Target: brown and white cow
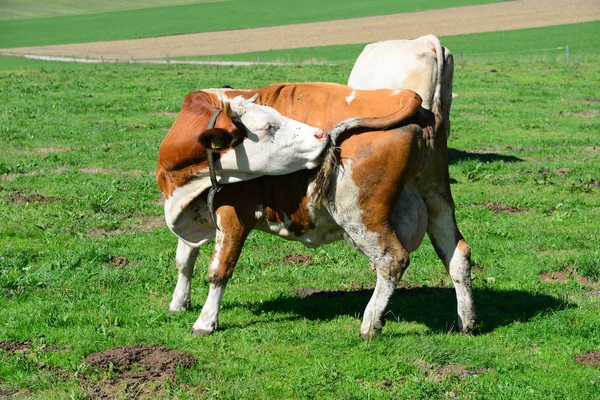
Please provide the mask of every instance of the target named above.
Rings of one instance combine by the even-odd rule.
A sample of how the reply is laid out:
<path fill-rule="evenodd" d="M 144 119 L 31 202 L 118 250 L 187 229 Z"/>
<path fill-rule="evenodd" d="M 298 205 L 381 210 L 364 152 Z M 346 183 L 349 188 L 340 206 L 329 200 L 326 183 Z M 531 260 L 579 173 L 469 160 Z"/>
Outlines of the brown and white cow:
<path fill-rule="evenodd" d="M 452 54 L 446 47 L 442 46 L 438 38 L 433 35 L 426 35 L 413 40 L 390 40 L 378 42 L 367 45 L 357 59 L 349 77 L 348 85 L 355 88 L 368 90 L 385 88 L 396 90 L 409 89 L 418 93 L 423 99 L 423 107 L 432 111 L 438 120 L 437 126 L 445 132 L 448 138 L 450 131 L 450 122 L 449 117 L 452 100 L 452 84 L 454 67 Z"/>
<path fill-rule="evenodd" d="M 326 83 L 283 83 L 250 90 L 214 89 L 190 93 L 183 111 L 162 145 L 157 172 L 158 183 L 166 198 L 165 214 L 170 227 L 180 238 L 176 255 L 176 264 L 180 273 L 170 306 L 172 312 L 190 308 L 192 271 L 199 252 L 198 246 L 216 235 L 212 259 L 208 267 L 210 287 L 207 299 L 192 330 L 195 335 L 210 334 L 217 328 L 219 309 L 226 285 L 232 275 L 245 240 L 252 229 L 257 229 L 313 247 L 345 238 L 368 258 L 377 271 L 377 283 L 372 297 L 365 310 L 361 330 L 362 337 L 371 337 L 381 330 L 386 306 L 409 261 L 409 253 L 417 249 L 426 232 L 453 280 L 458 302 L 458 326 L 463 333 L 472 330 L 475 323 L 470 274 L 470 249 L 457 228 L 449 181 L 445 135 L 434 133 L 434 116 L 420 106 L 420 97 L 411 91 L 360 91 L 345 86 Z M 194 180 L 188 174 L 206 172 L 206 163 L 187 158 L 185 163 L 179 162 L 178 146 L 197 136 L 216 107 L 221 107 L 238 96 L 249 98 L 257 95 L 256 104 L 269 105 L 285 116 L 322 129 L 330 129 L 340 146 L 329 149 L 324 164 L 330 168 L 318 170 L 301 170 L 284 176 L 265 176 L 223 186 L 215 198 L 217 230 L 212 224 L 209 215 L 206 192 L 199 193 L 188 203 L 181 201 L 177 207 L 171 207 L 178 191 Z M 236 126 L 225 116 L 217 118 L 215 127 L 235 134 Z M 164 155 L 163 149 L 173 149 Z"/>

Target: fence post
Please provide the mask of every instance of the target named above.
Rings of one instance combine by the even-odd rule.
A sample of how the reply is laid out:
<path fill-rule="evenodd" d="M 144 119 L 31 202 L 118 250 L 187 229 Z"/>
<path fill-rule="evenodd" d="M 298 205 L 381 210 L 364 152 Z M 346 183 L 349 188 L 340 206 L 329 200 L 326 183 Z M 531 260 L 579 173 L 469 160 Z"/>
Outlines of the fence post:
<path fill-rule="evenodd" d="M 565 46 L 566 54 L 566 62 L 569 62 L 570 60 L 570 48 L 568 44 Z"/>

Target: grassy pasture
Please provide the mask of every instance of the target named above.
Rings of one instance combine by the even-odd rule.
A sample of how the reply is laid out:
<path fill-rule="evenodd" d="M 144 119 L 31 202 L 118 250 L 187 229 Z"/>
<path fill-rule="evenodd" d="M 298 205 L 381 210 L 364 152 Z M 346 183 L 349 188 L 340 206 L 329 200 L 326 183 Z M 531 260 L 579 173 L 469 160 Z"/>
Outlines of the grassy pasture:
<path fill-rule="evenodd" d="M 87 14 L 146 8 L 170 6 L 183 4 L 213 2 L 214 1 L 228 1 L 226 0 L 137 0 L 133 1 L 113 0 L 104 0 L 101 2 L 93 0 L 54 0 L 51 2 L 36 0 L 4 0 L 0 5 L 0 20 L 43 18 L 71 15 Z"/>
<path fill-rule="evenodd" d="M 394 0 L 378 0 L 374 2 L 367 2 L 359 0 L 331 1 L 307 0 L 300 2 L 272 0 L 256 0 L 252 1 L 231 0 L 140 9 L 78 15 L 57 16 L 50 18 L 40 18 L 0 21 L 0 48 L 6 48 L 128 39 L 159 36 L 283 25 L 299 23 L 427 10 L 497 2 L 502 0 L 455 0 L 451 2 L 440 0 L 433 0 L 426 2 L 415 0 L 406 0 L 401 2 Z M 41 10 L 54 8 L 47 2 L 39 2 Z"/>
<path fill-rule="evenodd" d="M 173 314 L 166 311 L 175 282 L 175 239 L 163 224 L 160 197 L 152 174 L 159 144 L 177 114 L 184 95 L 193 89 L 218 86 L 255 87 L 278 81 L 346 81 L 351 65 L 275 67 L 220 67 L 58 64 L 0 58 L 0 139 L 0 343 L 31 339 L 27 351 L 0 350 L 0 395 L 28 398 L 84 398 L 91 390 L 121 379 L 118 370 L 97 370 L 82 362 L 89 353 L 129 344 L 162 344 L 191 354 L 199 360 L 191 369 L 180 368 L 174 379 L 117 388 L 115 397 L 135 397 L 131 390 L 169 398 L 363 398 L 592 399 L 600 392 L 600 370 L 574 362 L 575 356 L 600 349 L 600 232 L 600 114 L 600 69 L 597 62 L 562 63 L 474 62 L 457 67 L 450 144 L 450 169 L 459 225 L 473 249 L 475 302 L 481 322 L 476 336 L 452 334 L 456 303 L 450 282 L 427 240 L 412 256 L 411 265 L 391 305 L 383 334 L 370 343 L 358 339 L 360 317 L 368 299 L 363 290 L 373 287 L 374 278 L 367 261 L 342 242 L 312 250 L 258 232 L 250 236 L 224 299 L 219 331 L 211 337 L 193 338 L 188 333 L 207 294 L 206 269 L 212 246 L 202 247 L 195 275 L 192 312 Z M 292 291 L 307 288 L 329 290 L 321 296 L 300 297 Z M 307 264 L 295 264 L 285 256 L 304 255 Z M 557 282 L 563 271 L 566 282 Z"/>
<path fill-rule="evenodd" d="M 588 59 L 598 56 L 600 45 L 600 21 L 526 29 L 440 37 L 441 42 L 453 52 L 456 62 L 461 62 L 461 52 L 467 61 L 475 59 L 496 60 L 532 60 L 530 59 L 561 61 L 566 57 L 564 49 L 556 49 L 569 44 L 572 59 Z M 179 59 L 195 60 L 230 61 L 294 62 L 328 61 L 333 62 L 354 62 L 367 43 L 335 46 L 329 46 L 267 51 L 214 56 L 180 57 Z M 553 49 L 546 51 L 537 51 L 540 49 Z"/>

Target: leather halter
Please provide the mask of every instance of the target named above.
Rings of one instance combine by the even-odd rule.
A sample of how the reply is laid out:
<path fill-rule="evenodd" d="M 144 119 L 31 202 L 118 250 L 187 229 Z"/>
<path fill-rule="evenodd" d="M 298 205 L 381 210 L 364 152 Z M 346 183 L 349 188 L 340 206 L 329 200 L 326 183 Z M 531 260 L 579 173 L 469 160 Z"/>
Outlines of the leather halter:
<path fill-rule="evenodd" d="M 214 208 L 214 197 L 216 193 L 220 190 L 222 186 L 218 183 L 216 176 L 213 158 L 213 149 L 207 149 L 206 150 L 211 184 L 211 188 L 209 190 L 207 198 L 207 203 L 212 223 L 216 228 L 216 229 L 220 231 L 220 229 L 217 224 L 216 215 Z M 223 110 L 218 108 L 211 116 L 207 125 L 206 130 L 214 128 L 217 119 L 220 114 Z M 213 146 L 214 149 L 217 146 Z"/>

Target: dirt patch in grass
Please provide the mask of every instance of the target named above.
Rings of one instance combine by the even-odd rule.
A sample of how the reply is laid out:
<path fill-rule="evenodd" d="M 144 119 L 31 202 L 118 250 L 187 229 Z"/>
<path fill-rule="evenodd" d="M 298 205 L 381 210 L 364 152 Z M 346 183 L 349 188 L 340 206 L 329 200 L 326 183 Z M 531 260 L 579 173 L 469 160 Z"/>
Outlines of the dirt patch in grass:
<path fill-rule="evenodd" d="M 292 255 L 286 255 L 284 258 L 284 263 L 289 263 L 299 265 L 312 265 L 313 263 L 313 259 L 312 255 L 294 254 Z"/>
<path fill-rule="evenodd" d="M 152 398 L 164 395 L 162 385 L 165 380 L 174 378 L 178 367 L 189 368 L 195 364 L 195 358 L 183 352 L 160 345 L 134 345 L 118 347 L 89 355 L 83 360 L 93 367 L 109 373 L 109 378 L 95 381 L 89 380 L 82 381 L 82 385 L 89 399 L 128 398 Z"/>
<path fill-rule="evenodd" d="M 574 360 L 579 363 L 588 366 L 600 366 L 600 351 L 595 351 L 591 352 L 588 352 L 584 354 L 577 356 L 574 357 Z"/>
<path fill-rule="evenodd" d="M 540 281 L 548 283 L 556 283 L 554 282 L 567 283 L 571 279 L 585 286 L 594 287 L 598 286 L 599 283 L 579 275 L 577 273 L 572 266 L 568 266 L 565 271 L 553 271 L 549 272 L 539 275 Z"/>
<path fill-rule="evenodd" d="M 588 297 L 593 297 L 600 298 L 600 288 L 599 290 L 594 290 L 588 291 L 584 294 Z"/>
<path fill-rule="evenodd" d="M 111 259 L 111 263 L 114 267 L 119 268 L 125 267 L 125 266 L 130 264 L 131 262 L 130 260 L 122 256 L 116 256 L 118 257 L 114 257 Z"/>
<path fill-rule="evenodd" d="M 525 213 L 529 211 L 529 209 L 522 209 L 512 206 L 507 205 L 503 203 L 497 202 L 493 202 L 485 201 L 483 202 L 474 202 L 471 204 L 479 206 L 483 206 L 490 211 L 497 213 L 502 213 L 514 215 L 517 214 Z"/>
<path fill-rule="evenodd" d="M 111 235 L 115 234 L 132 233 L 138 233 L 151 232 L 157 229 L 161 228 L 165 226 L 165 222 L 163 217 L 155 216 L 145 216 L 139 221 L 133 224 L 129 227 L 124 229 L 118 229 L 120 228 L 112 229 L 98 228 L 90 230 L 88 234 L 92 236 Z"/>
<path fill-rule="evenodd" d="M 61 153 L 69 151 L 71 149 L 68 147 L 49 147 L 47 148 L 35 148 L 34 151 L 41 154 L 48 154 Z"/>
<path fill-rule="evenodd" d="M 582 100 L 586 103 L 591 104 L 595 104 L 600 103 L 600 99 L 592 98 L 585 98 Z"/>
<path fill-rule="evenodd" d="M 455 377 L 461 380 L 465 379 L 468 377 L 490 372 L 490 370 L 486 368 L 469 369 L 462 365 L 455 364 L 439 365 L 428 363 L 422 360 L 416 360 L 415 364 L 422 368 L 429 378 L 435 382 L 440 382 L 448 377 Z"/>
<path fill-rule="evenodd" d="M 126 171 L 122 170 L 110 169 L 95 167 L 88 167 L 79 169 L 79 172 L 92 174 L 96 175 L 97 174 L 111 175 L 122 176 L 130 176 L 139 177 L 144 175 L 143 171 L 137 170 L 128 170 Z"/>
<path fill-rule="evenodd" d="M 591 118 L 596 116 L 600 114 L 600 111 L 598 110 L 591 110 L 583 112 L 570 113 L 567 115 L 574 116 L 575 116 L 587 118 Z"/>
<path fill-rule="evenodd" d="M 46 196 L 36 193 L 29 195 L 24 195 L 20 192 L 14 192 L 9 195 L 5 200 L 9 203 L 22 203 L 43 202 L 47 202 L 60 200 L 58 197 Z"/>
<path fill-rule="evenodd" d="M 11 354 L 27 352 L 32 352 L 31 345 L 31 339 L 27 339 L 22 341 L 13 341 L 9 342 L 5 341 L 0 341 L 0 349 L 1 349 Z"/>

